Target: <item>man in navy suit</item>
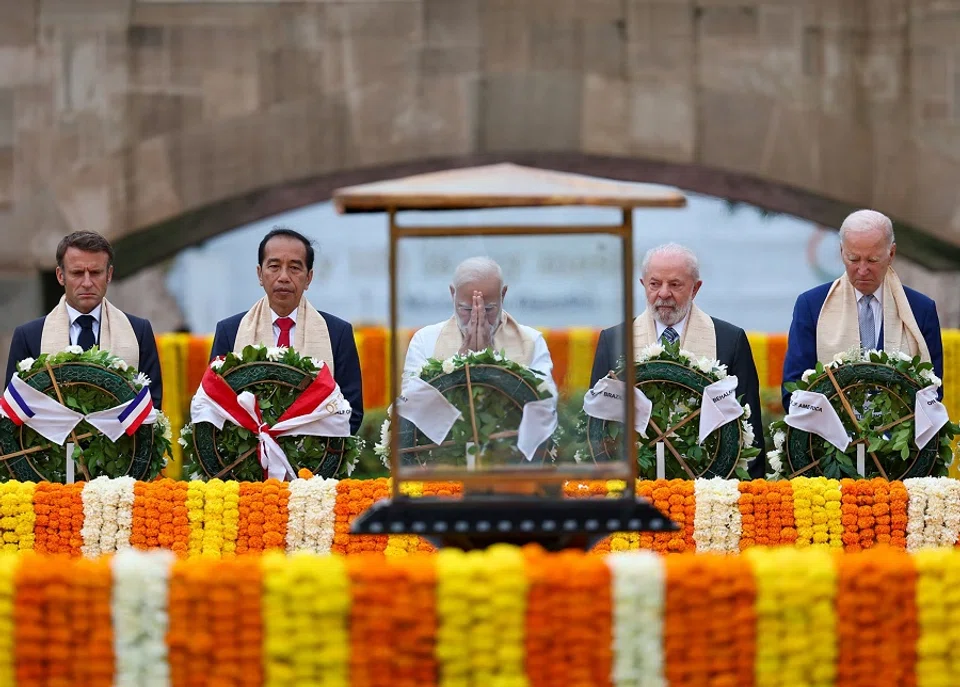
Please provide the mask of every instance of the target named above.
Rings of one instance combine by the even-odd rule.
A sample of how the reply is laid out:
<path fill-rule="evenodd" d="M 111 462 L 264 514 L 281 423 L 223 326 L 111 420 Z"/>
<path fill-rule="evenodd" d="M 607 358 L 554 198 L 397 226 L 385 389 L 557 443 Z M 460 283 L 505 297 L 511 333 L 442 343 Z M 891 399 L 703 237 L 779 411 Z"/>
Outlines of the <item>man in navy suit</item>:
<path fill-rule="evenodd" d="M 118 356 L 150 378 L 150 391 L 154 405 L 159 408 L 162 400 L 162 377 L 155 338 L 149 321 L 120 311 L 106 300 L 105 295 L 113 274 L 113 248 L 105 238 L 94 232 L 73 232 L 61 240 L 56 253 L 56 275 L 65 292 L 58 306 L 47 315 L 17 327 L 12 338 L 4 384 L 8 385 L 16 370 L 17 363 L 25 359 L 38 357 L 42 353 L 54 353 L 76 344 L 86 350 L 96 345 Z"/>
<path fill-rule="evenodd" d="M 943 364 L 941 333 L 935 302 L 924 294 L 903 285 L 891 267 L 896 250 L 892 221 L 878 211 L 860 210 L 846 217 L 840 229 L 841 254 L 846 273 L 835 281 L 821 285 L 801 294 L 797 299 L 790 328 L 783 373 L 783 384 L 800 379 L 806 370 L 814 368 L 817 362 L 829 362 L 834 355 L 859 346 L 864 349 L 898 350 L 931 362 L 938 377 L 942 378 Z M 790 394 L 783 386 L 782 397 L 784 408 L 789 409 Z"/>
<path fill-rule="evenodd" d="M 250 310 L 220 321 L 217 325 L 211 353 L 211 360 L 233 351 L 239 353 L 247 345 L 285 346 L 294 348 L 298 353 L 322 360 L 331 368 L 334 378 L 352 409 L 350 424 L 352 433 L 357 433 L 363 417 L 362 382 L 358 353 L 351 324 L 328 313 L 316 311 L 303 295 L 313 279 L 314 247 L 306 237 L 291 229 L 282 227 L 271 230 L 259 244 L 257 274 L 266 295 Z"/>

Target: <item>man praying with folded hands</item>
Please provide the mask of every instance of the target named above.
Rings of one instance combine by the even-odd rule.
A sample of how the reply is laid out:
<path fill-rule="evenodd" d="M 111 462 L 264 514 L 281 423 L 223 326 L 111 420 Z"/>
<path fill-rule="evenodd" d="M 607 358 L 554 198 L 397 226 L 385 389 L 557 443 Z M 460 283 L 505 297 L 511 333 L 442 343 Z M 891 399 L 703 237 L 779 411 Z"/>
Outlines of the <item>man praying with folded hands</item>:
<path fill-rule="evenodd" d="M 500 266 L 488 257 L 473 257 L 464 261 L 456 268 L 450 288 L 454 311 L 453 316 L 448 320 L 421 328 L 411 339 L 406 356 L 403 373 L 405 377 L 417 377 L 428 357 L 443 360 L 455 355 L 492 348 L 504 354 L 506 358 L 539 372 L 552 384 L 552 361 L 544 337 L 535 329 L 520 324 L 502 308 L 508 288 L 504 283 Z"/>

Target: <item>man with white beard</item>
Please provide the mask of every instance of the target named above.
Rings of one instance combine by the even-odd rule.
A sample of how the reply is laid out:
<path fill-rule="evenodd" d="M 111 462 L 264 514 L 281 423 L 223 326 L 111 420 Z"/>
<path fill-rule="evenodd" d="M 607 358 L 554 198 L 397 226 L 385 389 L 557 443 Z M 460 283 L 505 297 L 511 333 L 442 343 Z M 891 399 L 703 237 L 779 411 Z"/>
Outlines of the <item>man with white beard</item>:
<path fill-rule="evenodd" d="M 428 357 L 443 360 L 457 354 L 463 355 L 471 351 L 482 351 L 490 347 L 505 354 L 506 358 L 542 374 L 549 385 L 553 386 L 551 358 L 544 337 L 535 329 L 520 324 L 502 308 L 508 288 L 504 283 L 500 266 L 488 257 L 473 257 L 462 262 L 455 270 L 450 290 L 454 312 L 450 319 L 421 328 L 411 339 L 405 359 L 403 376 L 417 378 Z"/>
<path fill-rule="evenodd" d="M 635 355 L 650 344 L 680 342 L 680 348 L 702 357 L 718 361 L 726 366 L 729 375 L 737 375 L 738 383 L 736 393 L 750 409 L 750 422 L 754 432 L 754 445 L 761 449 L 761 454 L 749 464 L 751 476 L 763 478 L 765 471 L 764 445 L 758 375 L 749 342 L 744 330 L 725 321 L 709 316 L 696 306 L 694 299 L 701 286 L 698 258 L 689 248 L 670 242 L 647 251 L 641 265 L 641 282 L 645 291 L 647 307 L 632 323 Z M 591 386 L 614 369 L 622 355 L 623 323 L 602 331 L 598 341 L 591 377 Z"/>

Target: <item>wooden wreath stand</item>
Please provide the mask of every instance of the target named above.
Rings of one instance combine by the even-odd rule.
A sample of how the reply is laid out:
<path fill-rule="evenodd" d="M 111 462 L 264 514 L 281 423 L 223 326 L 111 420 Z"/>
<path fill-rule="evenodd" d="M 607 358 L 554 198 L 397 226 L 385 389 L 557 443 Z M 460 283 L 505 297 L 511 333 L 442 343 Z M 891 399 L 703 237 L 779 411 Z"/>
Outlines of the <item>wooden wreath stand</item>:
<path fill-rule="evenodd" d="M 572 547 L 587 548 L 614 531 L 668 531 L 677 527 L 644 499 L 636 498 L 636 445 L 629 441 L 623 460 L 601 464 L 512 466 L 487 470 L 433 469 L 401 464 L 399 430 L 391 433 L 390 459 L 393 482 L 393 497 L 375 505 L 353 522 L 351 533 L 403 533 L 423 535 L 440 547 L 483 548 L 497 542 L 524 543 L 535 542 L 550 550 Z M 633 209 L 640 207 L 684 207 L 686 198 L 675 190 L 504 164 L 423 175 L 336 190 L 333 199 L 338 212 L 387 212 L 389 219 L 390 333 L 391 367 L 391 399 L 400 393 L 400 368 L 397 354 L 398 302 L 397 266 L 398 242 L 404 238 L 487 236 L 514 236 L 601 235 L 617 237 L 621 243 L 623 321 L 633 320 Z M 397 212 L 413 210 L 471 210 L 493 207 L 599 206 L 619 209 L 622 222 L 613 225 L 567 226 L 413 226 L 397 224 Z M 564 481 L 619 479 L 626 482 L 621 498 L 568 500 L 557 496 Z M 405 497 L 400 489 L 403 481 L 454 481 L 463 484 L 464 497 L 458 500 Z M 634 359 L 632 336 L 624 336 L 624 350 L 628 360 Z M 626 417 L 634 417 L 633 394 L 626 395 Z M 400 427 L 395 403 L 391 414 L 391 427 Z M 628 366 L 626 384 L 633 387 L 633 368 Z"/>

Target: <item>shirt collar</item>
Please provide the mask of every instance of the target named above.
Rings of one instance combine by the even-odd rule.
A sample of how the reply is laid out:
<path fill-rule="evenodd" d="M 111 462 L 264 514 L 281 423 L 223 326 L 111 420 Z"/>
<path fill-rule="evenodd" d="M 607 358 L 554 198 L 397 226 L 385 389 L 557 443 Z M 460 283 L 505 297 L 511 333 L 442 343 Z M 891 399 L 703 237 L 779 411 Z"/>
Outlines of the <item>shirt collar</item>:
<path fill-rule="evenodd" d="M 69 319 L 71 325 L 73 325 L 77 319 L 83 314 L 68 304 L 65 303 Z M 101 318 L 102 308 L 102 301 L 88 314 L 93 317 L 96 322 L 99 323 Z"/>
<path fill-rule="evenodd" d="M 293 321 L 294 325 L 296 325 L 297 319 L 297 309 L 294 309 L 287 317 Z M 281 316 L 274 312 L 271 307 L 272 324 L 276 324 L 276 322 Z"/>
<path fill-rule="evenodd" d="M 689 311 L 686 316 L 679 322 L 670 326 L 677 332 L 678 336 L 682 338 L 684 330 L 690 315 Z M 657 331 L 657 339 L 659 340 L 667 326 L 655 318 L 654 317 Z"/>
<path fill-rule="evenodd" d="M 872 295 L 877 301 L 880 306 L 884 305 L 883 304 L 883 281 L 877 289 Z M 862 293 L 854 287 L 856 298 L 858 305 L 865 294 Z"/>

